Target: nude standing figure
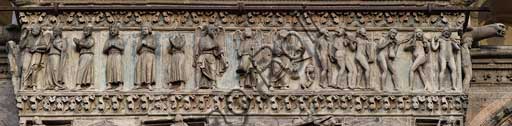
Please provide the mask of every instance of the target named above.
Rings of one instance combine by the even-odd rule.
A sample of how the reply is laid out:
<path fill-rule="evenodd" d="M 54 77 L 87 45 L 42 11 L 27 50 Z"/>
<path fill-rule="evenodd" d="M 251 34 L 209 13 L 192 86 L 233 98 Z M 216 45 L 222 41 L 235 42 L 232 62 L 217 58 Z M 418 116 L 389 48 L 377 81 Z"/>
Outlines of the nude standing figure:
<path fill-rule="evenodd" d="M 447 66 L 450 71 L 451 81 L 451 89 L 455 91 L 455 86 L 457 82 L 457 76 L 455 59 L 454 52 L 457 51 L 457 53 L 460 49 L 460 46 L 458 42 L 458 41 L 451 39 L 452 32 L 449 31 L 448 27 L 445 27 L 442 32 L 442 34 L 440 38 L 437 43 L 439 45 L 433 45 L 433 50 L 437 50 L 438 47 L 440 49 L 439 56 L 440 69 L 439 78 L 440 84 L 444 81 L 445 77 L 444 75 L 447 70 Z"/>
<path fill-rule="evenodd" d="M 397 87 L 398 80 L 398 76 L 395 74 L 397 73 L 396 69 L 392 64 L 397 55 L 398 41 L 396 37 L 397 37 L 398 31 L 395 29 L 390 29 L 390 30 L 383 38 L 379 43 L 378 48 L 379 52 L 377 60 L 382 71 L 381 76 L 381 81 L 382 87 L 385 85 L 387 77 L 387 71 L 389 71 L 391 75 L 391 78 L 394 90 L 398 90 L 398 85 Z"/>
<path fill-rule="evenodd" d="M 403 42 L 401 43 L 408 43 L 405 48 L 406 50 L 413 51 L 413 63 L 410 70 L 409 77 L 409 83 L 412 91 L 413 89 L 414 91 L 414 74 L 417 73 L 420 75 L 420 78 L 424 85 L 426 91 L 430 91 L 431 87 L 431 85 L 426 74 L 425 75 L 425 70 L 424 66 L 427 60 L 426 54 L 426 50 L 424 49 L 428 49 L 429 43 L 425 38 L 422 30 L 420 29 L 416 29 L 414 33 L 410 38 Z"/>

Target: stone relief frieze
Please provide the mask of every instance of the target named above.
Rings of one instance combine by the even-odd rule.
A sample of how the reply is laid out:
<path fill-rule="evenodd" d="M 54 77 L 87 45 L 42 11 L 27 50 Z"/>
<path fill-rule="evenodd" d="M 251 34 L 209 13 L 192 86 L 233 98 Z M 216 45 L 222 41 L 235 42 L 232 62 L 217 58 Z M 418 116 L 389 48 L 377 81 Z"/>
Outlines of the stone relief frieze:
<path fill-rule="evenodd" d="M 224 94 L 167 94 L 163 95 L 155 94 L 123 93 L 121 94 L 97 94 L 83 95 L 79 94 L 57 95 L 46 94 L 46 95 L 29 94 L 18 97 L 17 104 L 21 114 L 67 114 L 95 115 L 110 114 L 141 113 L 153 114 L 155 115 L 173 113 L 207 113 L 215 109 L 219 109 L 225 113 L 236 113 L 247 112 L 247 114 L 267 113 L 268 114 L 281 114 L 279 113 L 292 114 L 308 113 L 344 115 L 345 114 L 374 114 L 383 113 L 406 114 L 411 113 L 424 114 L 428 115 L 432 113 L 447 114 L 463 114 L 467 105 L 467 96 L 463 95 L 363 95 L 341 94 L 343 95 L 323 94 L 308 95 L 300 94 L 274 94 L 265 99 L 256 94 L 248 94 L 234 93 L 230 95 Z"/>
<path fill-rule="evenodd" d="M 444 114 L 460 114 L 464 112 L 466 98 L 462 92 L 471 77 L 493 78 L 478 74 L 471 75 L 469 49 L 473 42 L 486 37 L 500 35 L 503 29 L 499 24 L 472 29 L 474 33 L 482 29 L 495 32 L 480 36 L 475 33 L 454 34 L 462 27 L 460 21 L 465 16 L 460 13 L 378 12 L 246 12 L 238 14 L 216 11 L 134 11 L 130 12 L 64 12 L 57 15 L 50 15 L 43 12 L 22 12 L 23 34 L 20 42 L 9 42 L 10 53 L 20 57 L 11 58 L 18 74 L 20 93 L 17 99 L 19 108 L 25 114 L 49 113 L 110 114 L 143 113 L 157 114 L 168 113 L 207 113 L 216 109 L 226 112 L 238 113 L 247 111 L 251 113 L 292 114 L 306 113 L 341 114 L 345 113 L 358 114 L 391 113 L 401 114 L 438 112 Z M 230 90 L 243 90 L 250 94 L 223 94 Z M 45 93 L 58 91 L 68 95 L 54 95 Z M 44 93 L 31 93 L 31 90 L 39 90 Z M 512 80 L 512 76 L 497 77 Z"/>
<path fill-rule="evenodd" d="M 234 16 L 228 12 L 155 12 L 137 11 L 135 12 L 67 12 L 56 16 L 39 13 L 24 12 L 23 17 L 27 19 L 22 40 L 18 45 L 22 64 L 20 68 L 22 90 L 59 90 L 63 89 L 86 90 L 184 90 L 203 89 L 226 90 L 239 88 L 257 90 L 257 87 L 268 90 L 334 90 L 392 92 L 435 92 L 439 91 L 458 92 L 462 91 L 462 82 L 469 71 L 463 71 L 461 54 L 471 41 L 462 43 L 460 35 L 452 33 L 460 27 L 447 25 L 462 16 L 458 14 L 445 14 L 429 15 L 414 13 L 372 12 L 348 12 L 342 13 L 320 12 L 249 12 L 243 15 Z M 428 24 L 403 25 L 404 21 L 421 22 Z M 293 29 L 287 28 L 301 25 L 303 29 Z M 45 22 L 50 17 L 57 21 Z M 423 21 L 417 21 L 421 17 L 428 18 Z M 77 30 L 82 31 L 83 35 L 77 34 Z M 47 76 L 51 79 L 43 80 Z"/>
<path fill-rule="evenodd" d="M 96 26 L 100 26 L 107 27 L 111 24 L 116 23 L 120 23 L 124 26 L 138 26 L 148 22 L 155 26 L 197 26 L 203 24 L 221 24 L 224 26 L 236 26 L 247 25 L 263 27 L 301 26 L 299 14 L 306 16 L 305 25 L 309 26 L 318 25 L 326 27 L 333 26 L 356 27 L 461 27 L 465 16 L 463 13 L 455 13 L 445 12 L 428 14 L 423 12 L 330 12 L 315 12 L 311 11 L 305 12 L 245 12 L 242 16 L 237 13 L 217 11 L 107 11 L 105 12 L 64 12 L 58 15 L 47 14 L 46 12 L 21 12 L 21 22 L 25 24 L 32 24 L 34 23 L 52 25 L 57 24 L 64 24 L 72 26 L 82 26 L 92 22 Z"/>

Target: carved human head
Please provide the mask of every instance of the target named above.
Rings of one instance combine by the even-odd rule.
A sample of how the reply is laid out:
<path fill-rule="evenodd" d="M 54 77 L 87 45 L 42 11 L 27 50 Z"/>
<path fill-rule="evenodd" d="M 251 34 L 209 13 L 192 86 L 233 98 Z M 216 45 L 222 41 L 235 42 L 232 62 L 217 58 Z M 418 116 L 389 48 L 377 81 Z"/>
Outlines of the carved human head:
<path fill-rule="evenodd" d="M 448 27 L 444 27 L 446 28 L 443 28 L 442 32 L 442 36 L 448 38 L 451 36 L 452 32 L 451 33 Z"/>
<path fill-rule="evenodd" d="M 283 29 L 278 32 L 278 33 L 281 38 L 284 38 L 290 33 L 286 30 Z"/>
<path fill-rule="evenodd" d="M 340 36 L 346 36 L 346 32 L 345 29 L 340 27 L 341 28 L 339 28 L 336 30 L 337 34 L 335 35 Z"/>
<path fill-rule="evenodd" d="M 62 27 L 58 26 L 54 26 L 52 29 L 54 37 L 55 36 L 61 36 L 62 34 Z"/>
<path fill-rule="evenodd" d="M 214 37 L 214 36 L 216 32 L 216 28 L 213 24 L 209 24 L 207 25 L 206 26 L 205 31 L 207 35 L 212 36 L 210 37 Z"/>
<path fill-rule="evenodd" d="M 253 34 L 251 28 L 247 28 L 249 27 L 245 28 L 243 33 L 245 37 L 250 38 L 254 35 Z"/>
<path fill-rule="evenodd" d="M 41 31 L 41 27 L 38 25 L 32 25 L 31 31 L 32 35 L 36 35 L 35 36 L 39 35 Z"/>
<path fill-rule="evenodd" d="M 415 37 L 418 38 L 423 38 L 423 31 L 421 29 L 417 28 L 416 30 L 415 28 Z"/>
<path fill-rule="evenodd" d="M 145 25 L 141 27 L 141 34 L 145 36 L 146 35 L 152 34 L 152 29 L 149 25 Z"/>
<path fill-rule="evenodd" d="M 394 28 L 392 28 L 392 30 L 391 28 L 388 34 L 388 35 L 391 39 L 395 39 L 398 33 L 398 31 Z"/>
<path fill-rule="evenodd" d="M 117 36 L 119 33 L 119 27 L 120 27 L 117 23 L 112 25 L 111 25 L 109 29 L 110 35 L 113 36 Z"/>
<path fill-rule="evenodd" d="M 92 35 L 93 25 L 89 23 L 89 24 L 86 25 L 83 29 L 83 33 L 85 37 L 91 36 Z"/>
<path fill-rule="evenodd" d="M 177 114 L 175 117 L 175 122 L 183 122 L 183 118 L 181 114 Z"/>
<path fill-rule="evenodd" d="M 322 35 L 328 35 L 328 30 L 325 28 L 320 28 L 319 31 Z"/>
<path fill-rule="evenodd" d="M 365 28 L 362 27 L 360 28 L 355 32 L 360 36 L 365 37 L 367 37 L 367 33 Z"/>

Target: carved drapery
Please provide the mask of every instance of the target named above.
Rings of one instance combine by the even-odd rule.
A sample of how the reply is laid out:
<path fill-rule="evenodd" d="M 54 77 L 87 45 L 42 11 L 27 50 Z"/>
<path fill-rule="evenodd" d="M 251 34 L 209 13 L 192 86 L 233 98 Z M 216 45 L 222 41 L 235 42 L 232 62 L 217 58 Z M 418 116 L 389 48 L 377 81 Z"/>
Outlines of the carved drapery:
<path fill-rule="evenodd" d="M 349 11 L 345 12 L 290 12 L 268 11 L 235 13 L 220 11 L 87 11 L 81 12 L 65 11 L 56 15 L 52 15 L 41 12 L 21 12 L 21 21 L 25 26 L 24 31 L 28 33 L 35 26 L 46 28 L 61 25 L 63 38 L 69 49 L 62 49 L 60 61 L 66 63 L 59 75 L 63 76 L 63 90 L 55 91 L 42 82 L 25 89 L 22 82 L 17 100 L 21 115 L 27 116 L 50 115 L 61 116 L 84 115 L 165 115 L 172 114 L 195 115 L 205 115 L 217 109 L 224 113 L 246 113 L 250 115 L 286 115 L 303 116 L 308 114 L 346 116 L 354 115 L 371 116 L 375 115 L 418 116 L 464 116 L 468 98 L 464 95 L 462 55 L 468 55 L 457 49 L 446 51 L 448 47 L 438 45 L 449 42 L 454 46 L 461 46 L 461 36 L 455 32 L 461 29 L 464 13 L 382 12 Z M 115 50 L 115 64 L 109 61 L 111 53 L 103 53 L 103 49 Z M 116 24 L 118 33 L 109 36 L 109 28 Z M 234 89 L 242 89 L 249 94 L 227 92 Z M 106 77 L 112 72 L 116 73 L 116 81 Z M 150 29 L 149 33 L 140 33 L 143 28 Z M 448 65 L 443 65 L 446 55 L 449 60 Z M 34 93 L 28 90 L 42 90 L 43 93 Z M 114 65 L 116 71 L 105 71 Z M 122 47 L 109 42 L 122 42 Z M 34 40 L 22 38 L 22 42 L 30 42 Z M 150 63 L 143 63 L 142 59 L 151 59 Z M 116 91 L 107 90 L 114 84 Z M 152 43 L 146 47 L 141 45 L 145 42 Z M 136 73 L 140 71 L 148 71 L 154 73 Z M 146 80 L 138 77 L 152 76 Z M 450 34 L 443 36 L 443 29 Z M 44 32 L 56 32 L 48 29 Z M 21 73 L 27 72 L 19 68 Z"/>

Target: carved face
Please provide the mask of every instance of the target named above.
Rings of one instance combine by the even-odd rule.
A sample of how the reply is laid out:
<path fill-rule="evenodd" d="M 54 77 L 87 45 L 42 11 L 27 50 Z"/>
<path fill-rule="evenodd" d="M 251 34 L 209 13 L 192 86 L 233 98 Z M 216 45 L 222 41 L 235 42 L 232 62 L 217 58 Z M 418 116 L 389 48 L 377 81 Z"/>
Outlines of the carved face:
<path fill-rule="evenodd" d="M 215 35 L 216 30 L 215 26 L 211 25 L 207 25 L 206 30 L 206 34 L 212 37 Z"/>
<path fill-rule="evenodd" d="M 506 26 L 505 25 L 501 23 L 497 23 L 495 29 L 496 27 L 497 33 L 497 35 L 500 37 L 504 37 L 506 33 Z"/>
<path fill-rule="evenodd" d="M 119 28 L 116 26 L 111 26 L 109 30 L 110 31 L 110 35 L 113 36 L 117 36 L 119 33 Z"/>
<path fill-rule="evenodd" d="M 41 31 L 41 27 L 36 25 L 34 25 L 31 30 L 32 35 L 39 35 Z"/>
<path fill-rule="evenodd" d="M 175 118 L 175 121 L 178 122 L 182 122 L 183 121 L 183 117 L 179 114 L 177 114 Z"/>
<path fill-rule="evenodd" d="M 345 36 L 346 34 L 345 29 L 341 28 L 337 29 L 337 35 L 340 36 Z"/>
<path fill-rule="evenodd" d="M 442 32 L 443 37 L 449 38 L 450 37 L 452 33 L 450 32 L 448 28 L 444 28 Z"/>
<path fill-rule="evenodd" d="M 62 33 L 62 29 L 59 27 L 55 27 L 52 29 L 53 31 L 54 36 L 60 36 Z"/>
<path fill-rule="evenodd" d="M 145 26 L 144 27 L 143 26 L 141 30 L 142 34 L 143 35 L 147 35 L 151 34 L 151 29 L 149 27 Z"/>
<path fill-rule="evenodd" d="M 249 28 L 245 28 L 244 35 L 245 37 L 250 38 L 251 38 L 253 34 L 251 29 Z"/>
<path fill-rule="evenodd" d="M 85 27 L 84 28 L 83 33 L 85 37 L 87 37 L 91 35 L 92 33 L 92 27 L 91 26 L 87 26 Z"/>
<path fill-rule="evenodd" d="M 416 38 L 423 38 L 423 31 L 421 29 L 417 29 L 416 28 L 415 33 Z"/>
<path fill-rule="evenodd" d="M 361 28 L 357 30 L 357 33 L 362 37 L 367 37 L 367 33 L 365 28 Z"/>
<path fill-rule="evenodd" d="M 328 30 L 324 28 L 322 28 L 318 31 L 323 35 L 327 35 L 328 34 Z"/>
<path fill-rule="evenodd" d="M 390 29 L 389 33 L 388 34 L 391 39 L 395 39 L 397 35 L 398 31 L 395 29 Z"/>
<path fill-rule="evenodd" d="M 281 38 L 287 37 L 286 36 L 290 33 L 288 31 L 284 30 L 280 30 L 278 33 Z"/>

